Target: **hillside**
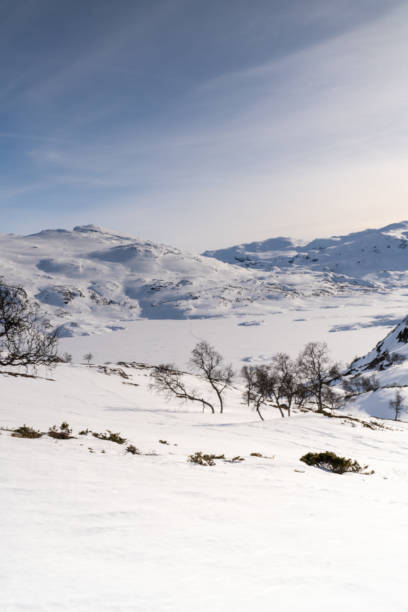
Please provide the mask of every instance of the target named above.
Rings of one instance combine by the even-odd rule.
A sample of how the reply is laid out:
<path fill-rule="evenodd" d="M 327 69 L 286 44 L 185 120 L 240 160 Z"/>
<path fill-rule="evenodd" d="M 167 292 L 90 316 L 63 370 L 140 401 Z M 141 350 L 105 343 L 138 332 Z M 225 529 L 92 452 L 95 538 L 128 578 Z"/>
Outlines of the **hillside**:
<path fill-rule="evenodd" d="M 69 230 L 48 230 L 29 237 L 1 236 L 2 276 L 24 285 L 61 330 L 60 351 L 72 352 L 75 365 L 61 364 L 49 371 L 0 373 L 2 400 L 0 404 L 0 460 L 2 464 L 1 540 L 7 553 L 0 562 L 0 576 L 6 586 L 0 590 L 0 609 L 12 612 L 112 612 L 187 612 L 269 610 L 299 612 L 305 609 L 342 611 L 346 609 L 399 612 L 405 605 L 405 574 L 395 571 L 395 564 L 403 567 L 405 552 L 400 540 L 407 527 L 405 483 L 408 477 L 407 415 L 395 423 L 389 404 L 398 389 L 408 404 L 407 319 L 378 343 L 396 316 L 406 312 L 404 288 L 392 288 L 377 280 L 355 280 L 333 272 L 303 268 L 244 269 L 238 266 L 109 232 L 90 225 Z M 282 419 L 275 408 L 263 409 L 264 422 L 242 402 L 242 381 L 237 377 L 227 394 L 225 414 L 203 412 L 201 406 L 157 395 L 150 385 L 150 365 L 172 360 L 184 370 L 192 348 L 202 338 L 214 344 L 238 372 L 243 364 L 267 363 L 279 349 L 295 356 L 308 340 L 329 341 L 333 359 L 347 360 L 377 344 L 365 357 L 356 359 L 348 376 L 377 376 L 378 388 L 354 395 L 336 418 L 295 410 L 292 417 Z M 363 473 L 335 474 L 303 464 L 299 459 L 307 452 L 331 451 L 367 466 Z M 218 455 L 213 466 L 191 464 L 189 457 L 199 451 Z M 25 424 L 44 434 L 34 439 L 15 437 L 15 430 Z M 65 423 L 72 430 L 67 440 L 47 435 Z M 193 388 L 204 390 L 203 379 L 189 374 L 184 377 Z M 98 366 L 79 365 L 82 356 L 90 350 Z M 85 334 L 116 329 L 117 333 Z"/>
<path fill-rule="evenodd" d="M 357 394 L 346 408 L 359 411 L 383 418 L 390 419 L 395 418 L 395 412 L 390 404 L 395 398 L 396 392 L 400 394 L 402 402 L 400 419 L 408 420 L 408 318 L 405 317 L 381 340 L 366 355 L 356 358 L 351 364 L 347 372 L 349 380 L 361 378 L 374 380 L 378 388 Z"/>
<path fill-rule="evenodd" d="M 405 550 L 400 537 L 407 529 L 405 484 L 408 477 L 408 450 L 405 424 L 388 422 L 386 428 L 371 430 L 359 424 L 312 414 L 298 414 L 282 420 L 274 411 L 267 413 L 264 424 L 240 402 L 239 391 L 229 393 L 225 415 L 204 413 L 199 409 L 161 398 L 148 389 L 148 369 L 120 366 L 128 379 L 108 369 L 61 365 L 51 372 L 39 372 L 51 380 L 0 375 L 2 392 L 0 411 L 0 458 L 2 466 L 1 540 L 6 553 L 0 561 L 0 575 L 4 582 L 0 594 L 0 610 L 44 612 L 130 612 L 135 610 L 181 612 L 270 610 L 296 612 L 306 609 L 342 611 L 348 609 L 400 612 L 406 604 L 405 574 L 394 569 L 404 566 Z M 347 474 L 340 476 L 301 464 L 298 458 L 308 451 L 331 450 L 375 469 L 374 475 Z M 25 424 L 44 431 L 65 421 L 72 427 L 72 440 L 13 438 L 10 430 Z M 188 456 L 198 451 L 225 455 L 227 461 L 217 459 L 215 467 L 204 467 L 188 463 Z M 123 445 L 93 437 L 93 433 L 118 432 L 129 440 Z M 126 453 L 127 444 L 136 445 L 141 455 Z M 228 462 L 238 454 L 244 461 Z"/>
<path fill-rule="evenodd" d="M 175 248 L 116 234 L 95 226 L 76 226 L 73 231 L 63 230 L 45 230 L 29 236 L 0 235 L 0 278 L 11 284 L 21 284 L 46 312 L 62 337 L 125 329 L 131 321 L 142 319 L 189 319 L 215 317 L 260 317 L 275 313 L 279 310 L 301 310 L 310 306 L 328 307 L 333 299 L 367 295 L 378 295 L 387 290 L 386 283 L 366 278 L 351 277 L 322 265 L 318 267 L 291 265 L 281 256 L 272 258 L 266 266 L 239 266 L 210 257 L 190 254 Z M 388 237 L 393 246 L 396 239 Z"/>
<path fill-rule="evenodd" d="M 252 299 L 248 296 L 256 293 L 258 282 L 250 272 L 237 269 L 214 260 L 186 253 L 172 247 L 119 235 L 95 226 L 79 226 L 72 231 L 62 230 L 47 230 L 28 236 L 0 235 L 0 274 L 6 282 L 22 284 L 49 315 L 62 336 L 81 335 L 95 331 L 123 329 L 129 321 L 141 318 L 166 319 L 222 315 Z"/>
<path fill-rule="evenodd" d="M 245 268 L 271 271 L 274 267 L 299 273 L 300 269 L 344 275 L 350 280 L 372 282 L 385 287 L 392 287 L 406 284 L 408 276 L 408 220 L 378 229 L 370 229 L 345 235 L 313 240 L 309 242 L 292 240 L 284 237 L 274 238 L 268 240 L 233 246 L 225 249 L 206 251 L 203 255 Z"/>

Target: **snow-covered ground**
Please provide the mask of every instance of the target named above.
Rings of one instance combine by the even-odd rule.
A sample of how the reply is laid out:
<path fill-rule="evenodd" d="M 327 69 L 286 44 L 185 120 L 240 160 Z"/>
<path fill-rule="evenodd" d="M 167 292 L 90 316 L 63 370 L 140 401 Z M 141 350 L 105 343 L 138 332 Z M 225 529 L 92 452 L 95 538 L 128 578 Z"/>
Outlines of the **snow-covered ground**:
<path fill-rule="evenodd" d="M 401 319 L 406 315 L 406 297 L 394 294 L 394 299 L 383 301 L 381 308 L 382 316 L 378 315 L 379 302 L 372 300 L 334 298 L 330 300 L 310 302 L 297 310 L 285 310 L 277 307 L 275 314 L 258 317 L 230 317 L 203 319 L 157 320 L 141 319 L 127 324 L 126 329 L 115 332 L 65 338 L 60 341 L 61 351 L 71 352 L 77 362 L 85 353 L 91 351 L 99 362 L 115 360 L 135 360 L 154 364 L 171 361 L 184 366 L 195 343 L 203 339 L 211 343 L 238 368 L 245 364 L 266 361 L 278 351 L 286 351 L 294 357 L 308 341 L 326 341 L 334 360 L 348 363 L 358 355 L 364 355 Z"/>
<path fill-rule="evenodd" d="M 407 278 L 408 260 L 408 220 L 377 229 L 369 229 L 342 236 L 333 236 L 329 238 L 317 238 L 308 243 L 304 241 L 295 241 L 285 237 L 273 238 L 263 241 L 233 246 L 225 249 L 206 251 L 203 255 L 246 268 L 269 270 L 278 267 L 285 270 L 309 270 L 335 273 L 355 280 L 380 282 L 392 286 Z"/>
<path fill-rule="evenodd" d="M 229 393 L 225 415 L 202 413 L 201 408 L 184 406 L 156 395 L 148 388 L 148 370 L 127 369 L 130 380 L 83 366 L 59 365 L 50 375 L 55 381 L 1 376 L 0 426 L 12 429 L 25 423 L 43 431 L 65 420 L 73 427 L 74 440 L 13 438 L 5 429 L 0 434 L 2 501 L 0 506 L 2 534 L 0 609 L 6 612 L 102 611 L 185 612 L 268 611 L 343 610 L 402 611 L 406 606 L 405 568 L 408 490 L 408 432 L 406 424 L 386 422 L 387 429 L 371 430 L 361 425 L 311 414 L 297 414 L 285 420 L 270 412 L 263 423 L 241 403 L 238 391 Z M 307 451 L 327 450 L 351 457 L 375 470 L 375 475 L 336 475 L 303 465 L 298 459 Z M 96 432 L 118 431 L 146 455 L 126 454 L 125 446 L 77 434 L 86 427 Z M 238 464 L 219 461 L 211 468 L 187 463 L 187 456 L 197 450 L 246 459 Z M 254 451 L 265 457 L 250 457 Z"/>
<path fill-rule="evenodd" d="M 213 257 L 190 254 L 176 248 L 126 236 L 91 225 L 75 227 L 73 231 L 63 230 L 45 230 L 30 236 L 0 235 L 0 277 L 6 283 L 23 285 L 58 329 L 61 337 L 66 337 L 123 330 L 134 320 L 173 320 L 240 317 L 243 324 L 290 311 L 299 322 L 308 312 L 329 309 L 346 309 L 351 314 L 356 303 L 363 307 L 356 318 L 341 320 L 334 317 L 330 332 L 350 327 L 388 325 L 405 314 L 399 311 L 406 297 L 408 258 L 407 221 L 381 230 L 369 230 L 348 236 L 314 241 L 298 250 L 295 255 L 282 255 L 282 241 L 290 245 L 290 254 L 296 246 L 287 239 L 274 239 L 255 245 L 244 245 L 220 252 L 212 252 Z M 237 251 L 244 253 L 244 259 L 237 257 Z"/>
<path fill-rule="evenodd" d="M 408 422 L 394 422 L 390 402 L 398 389 L 408 406 L 407 266 L 407 222 L 385 228 L 301 245 L 282 239 L 234 248 L 219 260 L 124 236 L 92 226 L 77 227 L 74 231 L 48 230 L 32 236 L 0 236 L 0 275 L 6 282 L 22 284 L 61 331 L 60 352 L 72 353 L 75 365 L 61 365 L 34 378 L 0 374 L 1 539 L 4 552 L 0 561 L 0 612 L 72 612 L 208 612 L 366 610 L 405 611 L 405 535 L 408 525 Z M 198 405 L 184 405 L 157 395 L 149 386 L 149 368 L 123 368 L 128 378 L 102 368 L 79 365 L 85 353 L 93 352 L 95 364 L 135 361 L 153 365 L 169 361 L 185 369 L 193 346 L 201 339 L 212 343 L 238 372 L 244 364 L 266 363 L 279 350 L 295 356 L 308 341 L 326 341 L 333 359 L 348 364 L 359 354 L 351 375 L 377 376 L 379 389 L 357 395 L 342 412 L 369 422 L 374 417 L 383 417 L 382 427 L 370 430 L 359 421 L 301 413 L 282 419 L 277 412 L 266 411 L 264 423 L 241 402 L 241 381 L 236 377 L 224 415 L 203 413 Z M 369 466 L 374 475 L 347 474 L 340 476 L 309 467 L 298 460 L 307 451 L 330 450 Z M 25 424 L 44 431 L 65 421 L 73 428 L 73 440 L 15 438 L 10 430 Z M 237 463 L 220 460 L 212 468 L 193 465 L 186 459 L 196 451 L 244 457 Z M 93 437 L 92 432 L 118 431 L 129 440 L 123 445 Z M 135 456 L 126 452 L 129 443 L 143 452 Z M 204 383 L 191 375 L 188 382 L 199 388 Z M 238 251 L 245 259 L 229 261 Z M 365 249 L 364 263 L 357 250 Z"/>

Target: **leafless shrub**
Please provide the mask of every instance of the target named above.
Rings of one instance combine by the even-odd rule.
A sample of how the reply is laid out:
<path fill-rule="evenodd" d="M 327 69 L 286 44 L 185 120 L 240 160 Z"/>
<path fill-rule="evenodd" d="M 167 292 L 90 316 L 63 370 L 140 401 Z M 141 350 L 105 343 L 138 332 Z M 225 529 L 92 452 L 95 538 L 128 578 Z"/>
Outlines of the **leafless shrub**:
<path fill-rule="evenodd" d="M 364 393 L 378 390 L 380 386 L 378 378 L 374 375 L 370 376 L 364 376 L 356 375 L 350 378 L 344 378 L 342 381 L 342 386 L 348 398 Z"/>

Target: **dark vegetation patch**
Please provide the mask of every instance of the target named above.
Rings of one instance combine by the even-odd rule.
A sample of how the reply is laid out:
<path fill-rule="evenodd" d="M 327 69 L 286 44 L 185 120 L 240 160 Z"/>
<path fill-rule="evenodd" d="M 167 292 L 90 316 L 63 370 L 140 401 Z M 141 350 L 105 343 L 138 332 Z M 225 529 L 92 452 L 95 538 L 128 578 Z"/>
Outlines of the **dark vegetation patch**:
<path fill-rule="evenodd" d="M 404 329 L 399 332 L 397 336 L 397 340 L 402 343 L 407 343 L 408 341 L 408 327 L 404 327 Z"/>
<path fill-rule="evenodd" d="M 28 426 L 24 425 L 23 425 L 13 431 L 12 436 L 12 437 L 23 438 L 29 438 L 33 439 L 42 437 L 44 435 L 43 433 Z"/>
<path fill-rule="evenodd" d="M 119 368 L 109 367 L 105 365 L 99 365 L 101 366 L 97 366 L 97 370 L 99 373 L 103 373 L 107 375 L 115 375 L 120 376 L 120 377 L 125 379 L 129 379 L 131 377 L 121 368 Z"/>
<path fill-rule="evenodd" d="M 400 364 L 405 360 L 404 356 L 397 353 L 391 354 L 386 350 L 380 353 L 370 362 L 364 367 L 365 370 L 376 369 L 382 371 L 386 369 L 392 365 Z M 377 349 L 378 352 L 378 346 Z"/>
<path fill-rule="evenodd" d="M 71 439 L 75 436 L 70 435 L 72 434 L 72 430 L 67 422 L 63 422 L 58 429 L 56 425 L 55 425 L 49 428 L 48 435 L 49 436 L 56 439 Z"/>
<path fill-rule="evenodd" d="M 362 466 L 355 460 L 349 458 L 341 457 L 330 451 L 326 451 L 318 453 L 309 452 L 299 459 L 308 465 L 320 468 L 338 474 L 342 474 L 346 472 L 363 473 L 369 466 Z"/>
<path fill-rule="evenodd" d="M 127 439 L 121 436 L 119 432 L 116 433 L 109 430 L 108 429 L 105 433 L 101 433 L 93 432 L 92 435 L 96 438 L 103 440 L 110 441 L 114 442 L 118 444 L 123 444 L 127 442 Z"/>
<path fill-rule="evenodd" d="M 223 459 L 227 462 L 232 463 L 238 463 L 246 460 L 242 457 L 238 455 L 239 456 L 236 456 L 231 459 Z"/>
<path fill-rule="evenodd" d="M 214 454 L 206 454 L 199 451 L 189 456 L 188 460 L 189 462 L 204 466 L 212 466 L 216 465 L 215 459 L 223 459 L 224 455 L 217 456 Z"/>
<path fill-rule="evenodd" d="M 391 428 L 387 427 L 381 423 L 373 420 L 367 421 L 355 417 L 344 415 L 337 415 L 325 410 L 320 413 L 329 418 L 340 419 L 343 424 L 347 424 L 352 423 L 350 424 L 359 423 L 364 427 L 373 430 L 391 430 Z"/>
<path fill-rule="evenodd" d="M 226 458 L 224 453 L 219 455 L 202 453 L 203 452 L 199 451 L 187 457 L 189 462 L 204 466 L 212 466 L 216 465 L 216 460 L 221 460 L 227 463 L 239 463 L 245 460 L 244 458 L 238 455 L 230 459 Z"/>
<path fill-rule="evenodd" d="M 126 451 L 128 453 L 135 455 L 140 455 L 142 454 L 140 450 L 138 448 L 131 444 L 132 445 L 127 446 Z"/>
<path fill-rule="evenodd" d="M 1 370 L 0 373 L 1 374 L 13 377 L 18 377 L 34 379 L 38 379 L 50 381 L 54 381 L 55 383 L 55 379 L 40 376 L 33 374 L 23 373 L 8 371 Z"/>
<path fill-rule="evenodd" d="M 119 366 L 136 369 L 151 369 L 151 366 L 141 362 L 136 362 L 134 361 L 130 362 L 120 361 L 116 363 Z"/>

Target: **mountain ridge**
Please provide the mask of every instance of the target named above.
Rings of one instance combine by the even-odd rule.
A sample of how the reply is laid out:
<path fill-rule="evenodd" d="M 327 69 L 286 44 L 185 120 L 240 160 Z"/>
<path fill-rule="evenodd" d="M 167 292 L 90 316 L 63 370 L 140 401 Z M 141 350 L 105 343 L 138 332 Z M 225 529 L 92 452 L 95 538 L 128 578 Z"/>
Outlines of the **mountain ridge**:
<path fill-rule="evenodd" d="M 235 245 L 224 249 L 204 251 L 202 255 L 242 267 L 263 270 L 272 270 L 275 266 L 282 269 L 295 268 L 304 268 L 317 271 L 326 271 L 340 273 L 357 279 L 376 280 L 392 282 L 392 275 L 382 274 L 384 272 L 406 272 L 408 268 L 408 235 L 408 221 L 403 221 L 375 229 L 368 229 L 344 235 L 335 235 L 328 238 L 317 238 L 309 242 L 283 237 L 272 238 L 262 241 Z"/>
<path fill-rule="evenodd" d="M 141 318 L 160 319 L 180 319 L 234 316 L 243 317 L 261 317 L 281 309 L 302 310 L 317 299 L 321 308 L 330 307 L 323 300 L 349 297 L 366 293 L 377 295 L 406 286 L 408 278 L 408 221 L 376 230 L 369 230 L 348 236 L 314 240 L 307 244 L 280 237 L 258 243 L 260 257 L 254 260 L 249 257 L 233 264 L 218 257 L 191 254 L 175 247 L 129 236 L 91 224 L 75 226 L 73 230 L 48 229 L 26 236 L 0 234 L 0 279 L 7 283 L 22 285 L 45 312 L 62 337 L 123 329 L 130 322 Z M 355 271 L 356 265 L 352 260 L 361 244 L 361 235 L 370 245 L 367 256 L 368 264 Z M 391 263 L 388 268 L 377 265 L 383 262 L 384 251 Z M 316 262 L 312 255 L 317 250 L 322 262 Z M 326 265 L 329 258 L 343 267 Z M 342 253 L 335 248 L 340 244 Z"/>

